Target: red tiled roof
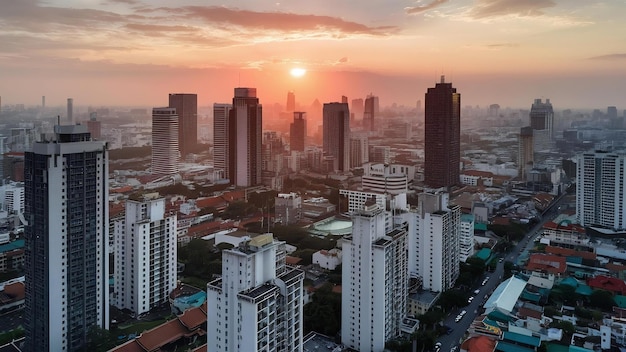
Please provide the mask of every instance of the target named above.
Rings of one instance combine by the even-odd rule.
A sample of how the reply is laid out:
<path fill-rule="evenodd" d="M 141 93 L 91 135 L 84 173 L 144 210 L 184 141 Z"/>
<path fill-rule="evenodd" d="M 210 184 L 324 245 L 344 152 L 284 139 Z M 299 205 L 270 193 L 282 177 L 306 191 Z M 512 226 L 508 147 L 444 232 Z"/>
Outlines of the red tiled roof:
<path fill-rule="evenodd" d="M 115 203 L 117 202 L 110 202 L 109 205 L 109 217 L 112 218 L 119 215 L 120 214 L 125 211 L 125 203 L 123 202 Z"/>
<path fill-rule="evenodd" d="M 574 256 L 581 257 L 584 259 L 596 260 L 596 254 L 592 252 L 582 251 L 578 251 L 571 249 L 561 247 L 553 246 L 546 246 L 545 251 L 546 253 L 561 256 Z"/>
<path fill-rule="evenodd" d="M 129 341 L 110 350 L 108 351 L 121 352 L 145 352 L 145 350 L 138 344 L 136 339 Z"/>
<path fill-rule="evenodd" d="M 206 236 L 207 235 L 218 231 L 228 229 L 233 227 L 232 222 L 213 221 L 211 222 L 205 222 L 191 226 L 187 231 L 187 235 L 194 238 Z"/>
<path fill-rule="evenodd" d="M 613 263 L 608 263 L 604 266 L 610 271 L 615 272 L 619 272 L 624 271 L 626 270 L 626 266 L 624 265 Z"/>
<path fill-rule="evenodd" d="M 136 339 L 139 345 L 144 348 L 144 350 L 149 352 L 156 351 L 161 347 L 177 340 L 184 336 L 188 331 L 182 323 L 177 318 L 158 326 L 155 328 L 148 331 L 144 332 Z"/>
<path fill-rule="evenodd" d="M 559 230 L 564 231 L 568 231 L 585 234 L 585 228 L 577 224 L 567 223 L 564 224 L 566 225 L 561 225 L 564 223 L 558 224 L 552 221 L 549 221 L 543 225 L 543 228 L 548 229 Z"/>
<path fill-rule="evenodd" d="M 510 218 L 502 217 L 494 217 L 492 220 L 492 224 L 499 225 L 509 225 L 511 221 L 510 222 Z"/>
<path fill-rule="evenodd" d="M 109 190 L 110 193 L 124 193 L 129 192 L 133 190 L 133 187 L 131 186 L 122 186 L 124 187 L 114 188 Z"/>
<path fill-rule="evenodd" d="M 332 292 L 335 293 L 341 293 L 342 291 L 342 286 L 340 285 L 334 285 L 332 289 Z"/>
<path fill-rule="evenodd" d="M 602 289 L 613 292 L 622 294 L 622 295 L 626 294 L 626 284 L 623 280 L 611 277 L 600 275 L 592 278 L 587 279 L 587 285 L 593 288 L 597 288 Z"/>
<path fill-rule="evenodd" d="M 493 177 L 494 175 L 492 172 L 475 170 L 466 170 L 462 172 L 462 174 L 470 176 L 487 177 Z"/>
<path fill-rule="evenodd" d="M 544 271 L 550 273 L 559 274 L 563 274 L 566 270 L 566 258 L 564 257 L 553 255 L 535 253 L 530 256 L 526 269 L 530 271 Z"/>
<path fill-rule="evenodd" d="M 302 258 L 290 256 L 286 256 L 286 260 L 285 260 L 287 265 L 298 265 L 302 260 Z"/>
<path fill-rule="evenodd" d="M 466 350 L 468 352 L 491 352 L 495 351 L 495 348 L 497 344 L 497 339 L 480 335 L 475 337 L 470 338 L 464 342 L 461 347 L 462 350 Z"/>
<path fill-rule="evenodd" d="M 190 330 L 193 330 L 197 328 L 201 325 L 206 321 L 207 317 L 206 313 L 202 311 L 201 307 L 192 308 L 187 310 L 181 315 L 178 318 L 182 324 Z"/>
<path fill-rule="evenodd" d="M 542 315 L 542 313 L 538 311 L 524 307 L 521 307 L 518 311 L 518 316 L 522 318 L 523 319 L 530 317 L 537 319 L 541 319 Z"/>
<path fill-rule="evenodd" d="M 4 286 L 4 293 L 12 297 L 13 300 L 19 300 L 24 299 L 25 295 L 25 287 L 23 282 L 14 282 L 16 283 L 9 284 Z"/>

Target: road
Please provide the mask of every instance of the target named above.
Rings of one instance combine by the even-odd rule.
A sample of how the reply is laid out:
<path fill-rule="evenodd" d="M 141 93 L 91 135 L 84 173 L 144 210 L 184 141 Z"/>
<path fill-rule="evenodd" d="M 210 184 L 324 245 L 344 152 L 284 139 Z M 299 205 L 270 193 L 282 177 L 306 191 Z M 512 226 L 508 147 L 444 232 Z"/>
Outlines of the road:
<path fill-rule="evenodd" d="M 504 262 L 498 262 L 494 272 L 488 272 L 484 274 L 482 279 L 489 277 L 485 285 L 479 287 L 479 293 L 474 295 L 473 301 L 467 306 L 453 311 L 444 319 L 443 324 L 452 328 L 454 330 L 448 335 L 443 335 L 439 337 L 437 341 L 442 343 L 441 352 L 447 352 L 462 342 L 470 325 L 477 315 L 482 312 L 482 307 L 491 294 L 501 282 L 504 271 Z M 505 256 L 505 260 L 516 263 L 521 254 L 530 250 L 540 231 L 544 224 L 554 219 L 558 213 L 564 201 L 566 193 L 565 192 L 542 213 L 542 221 L 537 224 L 530 230 L 522 241 L 518 242 L 514 248 Z M 455 317 L 463 310 L 468 311 L 459 322 L 455 322 Z"/>

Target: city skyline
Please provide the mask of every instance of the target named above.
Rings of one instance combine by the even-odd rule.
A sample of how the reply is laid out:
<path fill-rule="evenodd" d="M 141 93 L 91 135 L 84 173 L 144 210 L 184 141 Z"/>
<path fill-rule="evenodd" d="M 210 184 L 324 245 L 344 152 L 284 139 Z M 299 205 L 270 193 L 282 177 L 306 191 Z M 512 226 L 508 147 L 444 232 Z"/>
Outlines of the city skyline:
<path fill-rule="evenodd" d="M 164 94 L 174 91 L 197 92 L 199 105 L 204 106 L 227 99 L 229 94 L 222 86 L 257 86 L 260 99 L 267 102 L 283 102 L 285 91 L 295 91 L 300 105 L 308 107 L 316 98 L 322 101 L 337 101 L 343 94 L 350 99 L 363 97 L 375 90 L 385 105 L 395 103 L 414 106 L 423 91 L 444 74 L 462 90 L 468 105 L 500 104 L 504 107 L 529 108 L 528 102 L 537 97 L 551 98 L 557 108 L 601 108 L 618 104 L 626 83 L 626 46 L 616 34 L 622 26 L 619 15 L 626 7 L 624 3 L 542 0 L 536 1 L 486 0 L 447 1 L 443 0 L 369 2 L 261 3 L 240 0 L 225 7 L 220 4 L 188 0 L 174 7 L 162 0 L 147 4 L 135 0 L 83 1 L 4 1 L 0 19 L 4 46 L 0 61 L 0 70 L 3 74 L 0 91 L 4 104 L 39 104 L 43 94 L 49 107 L 59 105 L 70 95 L 76 104 L 137 105 L 156 106 Z M 293 68 L 307 69 L 303 76 L 289 74 Z"/>

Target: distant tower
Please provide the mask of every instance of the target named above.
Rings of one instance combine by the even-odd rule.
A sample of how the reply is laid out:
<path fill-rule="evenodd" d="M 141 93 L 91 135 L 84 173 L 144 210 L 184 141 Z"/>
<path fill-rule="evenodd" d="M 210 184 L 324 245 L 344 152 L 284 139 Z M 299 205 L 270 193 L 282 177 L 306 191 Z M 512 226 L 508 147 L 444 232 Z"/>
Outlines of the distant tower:
<path fill-rule="evenodd" d="M 290 91 L 289 91 L 287 96 L 286 111 L 289 112 L 294 112 L 295 110 L 295 96 L 294 92 Z"/>
<path fill-rule="evenodd" d="M 461 97 L 451 83 L 445 83 L 445 79 L 442 75 L 441 82 L 436 84 L 435 88 L 428 88 L 425 98 L 425 147 L 424 180 L 426 185 L 433 188 L 450 187 L 459 184 L 460 180 L 460 111 Z"/>
<path fill-rule="evenodd" d="M 350 141 L 350 167 L 353 168 L 361 167 L 365 163 L 369 161 L 369 142 L 368 138 L 366 134 L 358 134 L 352 133 Z"/>
<path fill-rule="evenodd" d="M 97 112 L 91 112 L 89 121 L 87 121 L 87 126 L 89 131 L 91 135 L 91 138 L 95 140 L 99 140 L 101 137 L 101 122 L 97 120 Z"/>
<path fill-rule="evenodd" d="M 350 149 L 349 109 L 347 103 L 342 103 L 335 102 L 331 103 L 325 103 L 323 109 L 323 150 L 325 155 L 334 157 L 334 171 L 348 172 L 349 168 L 350 156 Z"/>
<path fill-rule="evenodd" d="M 45 109 L 46 105 L 45 107 L 46 103 L 45 100 L 45 96 L 42 96 L 42 109 Z"/>
<path fill-rule="evenodd" d="M 213 152 L 214 164 L 214 168 L 217 170 L 222 170 L 224 179 L 230 179 L 231 176 L 229 168 L 230 153 L 229 146 L 229 122 L 230 112 L 233 106 L 229 104 L 213 104 L 214 130 L 213 136 L 214 140 Z"/>
<path fill-rule="evenodd" d="M 172 175 L 178 173 L 179 147 L 178 149 L 178 116 L 175 108 L 164 107 L 162 108 L 153 108 L 152 113 L 152 174 L 161 176 Z"/>
<path fill-rule="evenodd" d="M 364 104 L 363 125 L 365 130 L 372 131 L 376 131 L 376 123 L 381 121 L 376 121 L 379 113 L 379 101 L 378 97 L 370 94 L 365 100 Z"/>
<path fill-rule="evenodd" d="M 74 123 L 73 114 L 73 98 L 68 98 L 67 101 L 67 120 L 69 124 L 73 124 Z"/>
<path fill-rule="evenodd" d="M 526 180 L 526 171 L 530 165 L 531 169 L 534 162 L 534 137 L 533 130 L 530 126 L 521 128 L 520 133 L 518 139 L 518 175 L 522 180 Z"/>
<path fill-rule="evenodd" d="M 530 116 L 530 125 L 532 129 L 538 131 L 545 130 L 549 140 L 554 140 L 554 135 L 553 124 L 554 114 L 552 105 L 549 98 L 544 104 L 541 99 L 535 99 L 531 107 Z"/>
<path fill-rule="evenodd" d="M 253 186 L 261 184 L 262 156 L 262 107 L 256 95 L 256 88 L 234 88 L 235 94 L 230 112 L 229 123 L 229 170 L 230 180 L 235 186 L 246 187 Z"/>
<path fill-rule="evenodd" d="M 347 96 L 343 96 L 342 94 L 341 101 L 342 103 L 347 104 L 348 104 L 348 98 Z"/>
<path fill-rule="evenodd" d="M 107 143 L 98 141 L 91 141 L 86 127 L 79 125 L 55 126 L 56 142 L 35 142 L 31 151 L 25 153 L 25 216 L 27 223 L 25 227 L 25 254 L 24 265 L 26 289 L 24 319 L 26 342 L 25 351 L 83 351 L 91 328 L 97 326 L 108 330 L 109 314 L 108 198 L 108 158 Z"/>
<path fill-rule="evenodd" d="M 166 213 L 166 203 L 164 198 L 157 193 L 150 193 L 143 195 L 133 195 L 126 200 L 125 209 L 125 218 L 115 222 L 115 271 L 114 290 L 115 298 L 113 304 L 120 309 L 128 309 L 138 316 L 168 301 L 170 292 L 177 286 L 177 258 L 176 254 L 177 240 L 177 218 L 175 214 Z"/>
<path fill-rule="evenodd" d="M 499 113 L 500 105 L 498 104 L 491 104 L 489 107 L 489 116 L 492 117 L 498 117 Z"/>
<path fill-rule="evenodd" d="M 305 142 L 307 135 L 306 129 L 307 125 L 305 115 L 306 117 L 306 112 L 293 112 L 294 119 L 290 126 L 290 151 L 304 151 L 306 144 Z"/>
<path fill-rule="evenodd" d="M 197 94 L 188 94 L 179 93 L 175 94 L 169 94 L 169 107 L 174 108 L 178 117 L 178 145 L 182 158 L 194 151 L 197 144 Z"/>
<path fill-rule="evenodd" d="M 362 119 L 364 111 L 364 102 L 362 98 L 357 98 L 359 99 L 354 99 L 352 100 L 350 109 L 351 113 L 351 121 L 355 120 L 357 116 Z"/>

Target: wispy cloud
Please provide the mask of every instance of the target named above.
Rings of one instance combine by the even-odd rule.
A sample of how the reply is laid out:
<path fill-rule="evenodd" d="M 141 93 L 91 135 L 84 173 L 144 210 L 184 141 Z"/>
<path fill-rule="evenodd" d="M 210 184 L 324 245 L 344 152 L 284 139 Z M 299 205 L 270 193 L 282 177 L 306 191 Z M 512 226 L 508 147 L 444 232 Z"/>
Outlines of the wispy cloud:
<path fill-rule="evenodd" d="M 610 54 L 598 56 L 591 57 L 588 59 L 593 60 L 626 60 L 626 53 L 617 53 L 613 54 Z"/>
<path fill-rule="evenodd" d="M 470 12 L 470 15 L 475 18 L 482 18 L 507 15 L 530 16 L 539 16 L 544 14 L 544 9 L 556 6 L 555 0 L 477 0 L 474 6 Z"/>
<path fill-rule="evenodd" d="M 487 44 L 486 47 L 490 49 L 498 49 L 507 48 L 518 47 L 519 45 L 515 43 L 495 43 L 493 44 Z"/>
<path fill-rule="evenodd" d="M 409 7 L 406 7 L 405 10 L 407 14 L 419 14 L 429 10 L 449 1 L 447 0 L 431 0 L 433 1 L 425 5 Z"/>

